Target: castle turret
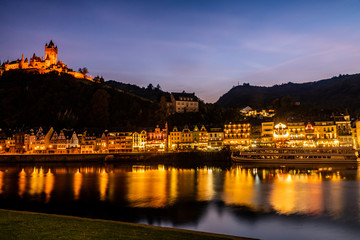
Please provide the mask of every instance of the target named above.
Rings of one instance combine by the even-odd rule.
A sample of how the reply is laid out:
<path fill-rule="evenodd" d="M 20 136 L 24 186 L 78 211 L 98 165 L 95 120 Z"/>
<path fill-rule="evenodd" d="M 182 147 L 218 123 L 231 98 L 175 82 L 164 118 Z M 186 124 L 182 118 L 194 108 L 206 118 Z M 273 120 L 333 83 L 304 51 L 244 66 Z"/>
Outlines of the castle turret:
<path fill-rule="evenodd" d="M 20 67 L 20 69 L 24 68 L 24 54 L 22 54 L 22 56 L 19 67 Z"/>
<path fill-rule="evenodd" d="M 50 61 L 50 65 L 55 65 L 57 62 L 57 50 L 58 52 L 57 45 L 56 47 L 51 39 L 50 43 L 45 45 L 45 59 L 49 59 Z"/>

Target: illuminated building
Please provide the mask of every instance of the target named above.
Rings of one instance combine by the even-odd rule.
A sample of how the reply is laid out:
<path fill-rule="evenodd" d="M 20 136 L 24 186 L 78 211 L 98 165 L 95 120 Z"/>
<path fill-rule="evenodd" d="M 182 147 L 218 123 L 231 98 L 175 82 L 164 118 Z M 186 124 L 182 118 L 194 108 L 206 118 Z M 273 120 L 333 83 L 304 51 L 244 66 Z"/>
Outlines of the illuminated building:
<path fill-rule="evenodd" d="M 32 149 L 33 153 L 46 153 L 50 145 L 50 139 L 54 131 L 53 127 L 52 129 L 51 127 L 48 132 L 45 135 L 42 127 L 40 127 L 33 139 L 35 140 L 34 143 L 33 147 L 32 145 L 33 151 Z"/>
<path fill-rule="evenodd" d="M 158 125 L 156 127 L 153 131 L 148 131 L 147 134 L 146 150 L 164 151 L 167 145 L 168 129 L 167 122 L 164 129 L 160 129 Z"/>
<path fill-rule="evenodd" d="M 81 137 L 80 141 L 80 152 L 83 153 L 94 153 L 99 151 L 100 147 L 98 143 L 98 139 L 100 139 L 99 135 L 100 134 L 95 131 L 87 130 L 82 134 L 80 135 Z"/>
<path fill-rule="evenodd" d="M 250 143 L 250 132 L 251 128 L 250 123 L 242 123 L 234 124 L 230 123 L 224 125 L 224 138 L 223 145 L 234 146 L 248 146 Z"/>
<path fill-rule="evenodd" d="M 50 143 L 49 149 L 48 152 L 51 153 L 66 153 L 66 139 L 63 131 L 60 131 L 59 135 L 55 130 L 51 138 Z"/>
<path fill-rule="evenodd" d="M 194 148 L 197 149 L 201 149 L 203 150 L 207 148 L 208 146 L 208 133 L 204 125 L 201 126 L 200 131 L 196 124 L 193 130 L 193 136 Z"/>
<path fill-rule="evenodd" d="M 306 125 L 305 130 L 305 139 L 308 140 L 313 140 L 315 137 L 314 132 L 314 128 L 310 122 Z"/>
<path fill-rule="evenodd" d="M 275 129 L 273 134 L 274 136 L 274 142 L 280 143 L 284 143 L 290 139 L 290 135 L 288 129 L 286 125 L 282 123 L 279 123 L 275 125 L 274 128 Z"/>
<path fill-rule="evenodd" d="M 358 121 L 355 121 L 355 127 L 353 132 L 354 134 L 354 140 L 356 149 L 359 149 L 360 145 L 360 120 L 356 120 Z"/>
<path fill-rule="evenodd" d="M 287 126 L 289 133 L 290 140 L 289 141 L 291 146 L 295 147 L 295 146 L 299 147 L 304 146 L 304 144 L 306 137 L 305 130 L 305 126 L 304 122 L 289 122 L 288 121 Z"/>
<path fill-rule="evenodd" d="M 3 71 L 15 70 L 18 69 L 30 72 L 47 73 L 54 71 L 59 73 L 66 73 L 71 75 L 76 78 L 86 79 L 90 81 L 94 81 L 93 79 L 80 72 L 75 72 L 71 69 L 68 68 L 66 64 L 61 61 L 57 60 L 58 49 L 51 40 L 50 43 L 45 45 L 45 57 L 39 57 L 34 53 L 31 59 L 29 61 L 26 57 L 25 60 L 23 53 L 21 60 L 11 61 L 13 62 L 8 61 L 2 65 Z"/>
<path fill-rule="evenodd" d="M 147 136 L 147 132 L 144 130 L 143 129 L 140 133 L 136 132 L 134 132 L 132 136 L 133 136 L 133 151 L 144 151 L 146 150 Z"/>
<path fill-rule="evenodd" d="M 193 142 L 194 144 L 193 137 L 193 133 L 186 124 L 185 126 L 181 132 L 181 136 L 180 149 L 193 149 Z"/>
<path fill-rule="evenodd" d="M 263 109 L 258 111 L 259 110 L 254 110 L 249 106 L 246 107 L 241 109 L 240 112 L 246 116 L 249 117 L 266 118 L 270 118 L 274 116 L 275 115 L 275 111 L 270 109 L 270 110 Z"/>
<path fill-rule="evenodd" d="M 108 139 L 107 148 L 109 153 L 127 152 L 131 152 L 133 148 L 132 146 L 133 142 L 133 137 L 131 132 L 109 132 L 108 135 Z"/>
<path fill-rule="evenodd" d="M 314 134 L 316 142 L 317 145 L 326 147 L 329 146 L 338 146 L 337 133 L 337 129 L 335 124 L 334 121 L 324 120 L 326 121 L 315 121 L 314 130 Z"/>
<path fill-rule="evenodd" d="M 24 141 L 25 139 L 25 134 L 23 132 L 19 132 L 14 134 L 14 144 L 15 142 L 14 151 L 16 153 L 24 153 L 25 151 Z"/>
<path fill-rule="evenodd" d="M 262 122 L 261 127 L 261 144 L 264 145 L 272 145 L 273 141 L 274 123 L 275 122 Z"/>
<path fill-rule="evenodd" d="M 286 124 L 290 135 L 290 139 L 293 140 L 304 140 L 305 138 L 305 127 L 304 122 L 290 122 Z"/>
<path fill-rule="evenodd" d="M 187 93 L 183 92 L 181 93 L 177 93 L 173 92 L 170 96 L 171 98 L 172 108 L 171 113 L 175 113 L 194 112 L 198 112 L 199 110 L 199 100 L 195 95 L 195 93 Z"/>
<path fill-rule="evenodd" d="M 181 130 L 180 132 L 176 126 L 175 126 L 171 132 L 169 134 L 169 148 L 170 150 L 174 150 L 178 149 L 181 142 Z"/>
<path fill-rule="evenodd" d="M 79 140 L 75 131 L 69 130 L 61 130 L 59 134 L 55 131 L 51 137 L 50 142 L 49 148 L 48 149 L 48 153 L 55 153 L 59 154 L 70 153 L 77 153 L 78 151 L 79 144 Z"/>
<path fill-rule="evenodd" d="M 334 116 L 335 123 L 337 131 L 337 138 L 339 142 L 339 146 L 342 147 L 352 147 L 353 145 L 353 139 L 352 135 L 351 126 L 350 116 L 348 115 L 342 115 L 340 116 Z"/>
<path fill-rule="evenodd" d="M 208 134 L 208 148 L 211 150 L 219 150 L 222 148 L 223 144 L 224 136 L 224 131 L 221 129 L 223 128 L 210 128 Z"/>
<path fill-rule="evenodd" d="M 3 153 L 5 153 L 6 147 L 6 141 L 7 137 L 5 131 L 3 131 L 0 127 L 0 154 Z"/>
<path fill-rule="evenodd" d="M 261 124 L 257 123 L 253 123 L 255 124 L 251 124 L 250 141 L 252 147 L 254 147 L 260 145 L 261 145 L 261 138 L 262 128 Z"/>

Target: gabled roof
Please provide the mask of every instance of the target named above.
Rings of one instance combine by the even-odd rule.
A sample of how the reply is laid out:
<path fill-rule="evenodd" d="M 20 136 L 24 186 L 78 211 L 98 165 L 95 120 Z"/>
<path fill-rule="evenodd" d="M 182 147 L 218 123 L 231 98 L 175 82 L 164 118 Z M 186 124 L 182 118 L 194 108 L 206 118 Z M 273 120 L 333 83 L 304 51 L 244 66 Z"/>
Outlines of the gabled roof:
<path fill-rule="evenodd" d="M 64 135 L 66 139 L 71 139 L 73 135 L 73 133 L 76 131 L 72 130 L 63 130 Z"/>

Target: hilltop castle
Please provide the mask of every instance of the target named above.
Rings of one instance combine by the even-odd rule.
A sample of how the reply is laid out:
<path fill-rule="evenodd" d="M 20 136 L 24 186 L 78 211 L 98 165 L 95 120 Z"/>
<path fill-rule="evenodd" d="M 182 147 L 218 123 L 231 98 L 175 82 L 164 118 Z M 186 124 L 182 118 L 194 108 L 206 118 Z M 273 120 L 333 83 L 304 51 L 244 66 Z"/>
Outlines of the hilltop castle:
<path fill-rule="evenodd" d="M 24 55 L 22 54 L 22 59 L 10 62 L 8 61 L 0 66 L 0 75 L 5 71 L 13 70 L 18 69 L 24 70 L 29 72 L 48 73 L 52 71 L 55 71 L 59 73 L 66 73 L 71 75 L 77 78 L 86 79 L 91 81 L 95 81 L 89 77 L 82 73 L 73 71 L 72 69 L 68 68 L 66 64 L 61 61 L 58 61 L 57 58 L 58 48 L 54 44 L 52 40 L 48 43 L 50 44 L 45 43 L 45 57 L 39 57 L 34 53 L 32 57 L 29 61 L 26 57 L 24 61 Z"/>

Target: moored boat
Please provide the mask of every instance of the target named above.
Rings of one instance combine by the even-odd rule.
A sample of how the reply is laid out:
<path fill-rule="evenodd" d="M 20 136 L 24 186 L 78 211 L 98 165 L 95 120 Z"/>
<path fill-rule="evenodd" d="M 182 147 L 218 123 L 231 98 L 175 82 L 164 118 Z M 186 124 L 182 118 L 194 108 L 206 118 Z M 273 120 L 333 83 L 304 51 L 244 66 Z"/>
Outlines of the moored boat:
<path fill-rule="evenodd" d="M 231 158 L 233 162 L 248 163 L 316 163 L 356 163 L 360 162 L 357 156 L 357 152 L 353 148 L 347 147 L 321 147 L 313 148 L 315 147 L 308 148 L 304 147 L 300 148 L 282 147 L 283 148 L 267 147 L 257 147 L 255 148 L 250 148 L 242 151 L 232 152 Z"/>

